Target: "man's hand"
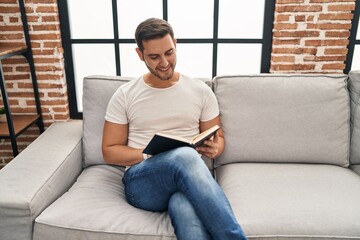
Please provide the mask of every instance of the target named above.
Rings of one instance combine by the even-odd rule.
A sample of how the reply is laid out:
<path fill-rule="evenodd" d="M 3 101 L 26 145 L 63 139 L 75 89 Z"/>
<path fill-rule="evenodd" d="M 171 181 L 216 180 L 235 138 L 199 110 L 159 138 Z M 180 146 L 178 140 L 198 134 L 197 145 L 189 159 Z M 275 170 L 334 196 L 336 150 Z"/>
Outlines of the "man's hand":
<path fill-rule="evenodd" d="M 220 128 L 212 138 L 204 142 L 204 145 L 196 148 L 197 151 L 204 156 L 214 159 L 221 155 L 224 150 L 225 146 L 225 143 L 224 134 L 221 128 Z M 221 125 L 220 116 L 218 116 L 213 119 L 205 122 L 200 122 L 200 132 L 206 131 L 208 129 L 216 125 L 222 126 Z"/>
<path fill-rule="evenodd" d="M 216 131 L 215 135 L 208 140 L 205 140 L 203 145 L 199 147 L 196 148 L 196 149 L 199 153 L 200 154 L 209 158 L 216 158 L 220 153 L 219 137 L 219 133 L 217 132 Z"/>

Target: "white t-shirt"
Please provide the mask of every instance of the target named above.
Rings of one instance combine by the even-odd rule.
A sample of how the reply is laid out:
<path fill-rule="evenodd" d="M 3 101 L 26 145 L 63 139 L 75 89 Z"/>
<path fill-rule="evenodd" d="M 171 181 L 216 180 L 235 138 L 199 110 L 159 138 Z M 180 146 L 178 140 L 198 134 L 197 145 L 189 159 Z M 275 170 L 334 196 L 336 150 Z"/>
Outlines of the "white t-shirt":
<path fill-rule="evenodd" d="M 155 133 L 159 132 L 173 134 L 190 139 L 195 135 L 199 133 L 199 125 L 200 121 L 207 121 L 219 116 L 219 110 L 217 100 L 211 89 L 202 81 L 198 79 L 193 79 L 183 75 L 180 75 L 179 81 L 174 85 L 168 88 L 154 88 L 147 85 L 142 77 L 122 85 L 113 95 L 108 105 L 106 113 L 105 120 L 113 123 L 124 124 L 129 124 L 128 146 L 135 148 L 144 148 L 148 143 Z"/>

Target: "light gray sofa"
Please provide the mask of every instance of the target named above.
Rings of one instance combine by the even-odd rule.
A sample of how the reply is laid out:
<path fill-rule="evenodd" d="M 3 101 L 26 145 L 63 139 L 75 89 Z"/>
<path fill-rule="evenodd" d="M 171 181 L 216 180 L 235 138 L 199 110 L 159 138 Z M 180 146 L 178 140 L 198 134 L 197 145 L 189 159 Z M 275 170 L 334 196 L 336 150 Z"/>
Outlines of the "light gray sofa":
<path fill-rule="evenodd" d="M 281 75 L 267 74 L 217 77 L 209 82 L 218 99 L 227 146 L 222 156 L 215 160 L 214 171 L 217 180 L 227 195 L 239 222 L 250 239 L 360 239 L 360 71 L 345 75 Z M 84 79 L 84 106 L 83 121 L 72 121 L 64 123 L 55 123 L 0 172 L 0 240 L 19 239 L 23 240 L 122 239 L 176 239 L 167 213 L 153 213 L 134 208 L 127 203 L 124 197 L 122 181 L 123 168 L 104 164 L 100 147 L 105 110 L 110 97 L 117 88 L 129 79 L 118 77 L 91 76 Z"/>

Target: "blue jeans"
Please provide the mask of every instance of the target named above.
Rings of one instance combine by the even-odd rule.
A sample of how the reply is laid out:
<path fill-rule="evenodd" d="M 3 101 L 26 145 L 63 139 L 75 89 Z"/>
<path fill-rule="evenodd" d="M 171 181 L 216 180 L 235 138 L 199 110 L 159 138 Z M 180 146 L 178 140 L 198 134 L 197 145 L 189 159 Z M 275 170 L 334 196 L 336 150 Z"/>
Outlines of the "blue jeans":
<path fill-rule="evenodd" d="M 133 166 L 126 171 L 123 179 L 127 201 L 135 207 L 150 211 L 160 212 L 168 210 L 177 238 L 189 240 L 214 239 L 225 240 L 246 239 L 245 235 L 240 226 L 237 222 L 230 205 L 224 193 L 212 176 L 206 165 L 199 155 L 194 149 L 187 147 L 183 147 L 156 155 L 140 163 Z"/>

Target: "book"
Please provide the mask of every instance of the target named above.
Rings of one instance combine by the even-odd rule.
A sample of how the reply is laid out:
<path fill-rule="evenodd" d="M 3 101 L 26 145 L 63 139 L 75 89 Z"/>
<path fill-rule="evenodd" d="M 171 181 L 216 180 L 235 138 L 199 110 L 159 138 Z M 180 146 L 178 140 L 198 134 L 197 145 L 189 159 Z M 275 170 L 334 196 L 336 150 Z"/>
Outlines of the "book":
<path fill-rule="evenodd" d="M 143 151 L 143 153 L 151 155 L 155 155 L 159 153 L 174 149 L 179 147 L 188 146 L 194 148 L 203 145 L 204 141 L 210 139 L 217 132 L 220 127 L 216 125 L 212 127 L 195 136 L 191 139 L 187 139 L 182 137 L 161 133 L 156 133 L 150 141 L 149 143 Z"/>

